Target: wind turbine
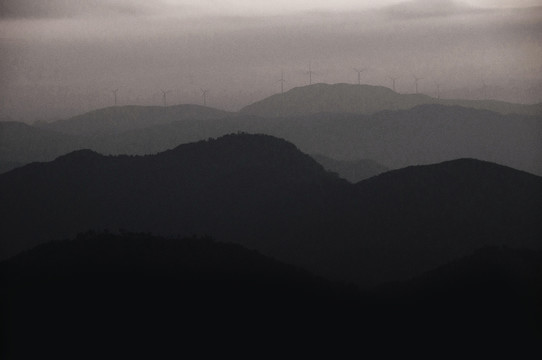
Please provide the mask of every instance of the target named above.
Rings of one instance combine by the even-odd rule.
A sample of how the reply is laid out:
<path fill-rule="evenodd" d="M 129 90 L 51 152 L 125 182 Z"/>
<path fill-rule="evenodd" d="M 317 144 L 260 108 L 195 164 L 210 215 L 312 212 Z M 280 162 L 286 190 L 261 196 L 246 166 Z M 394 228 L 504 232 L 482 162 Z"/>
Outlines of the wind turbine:
<path fill-rule="evenodd" d="M 395 93 L 396 91 L 396 80 L 400 77 L 394 76 L 390 76 L 389 78 L 392 82 L 392 88 Z"/>
<path fill-rule="evenodd" d="M 423 78 L 420 78 L 414 75 L 413 76 L 415 83 L 415 93 L 418 94 L 418 82 L 421 80 L 423 80 Z"/>
<path fill-rule="evenodd" d="M 114 95 L 114 106 L 117 106 L 117 93 L 119 89 L 114 89 L 116 90 L 112 90 L 112 92 Z"/>
<path fill-rule="evenodd" d="M 437 99 L 440 99 L 440 86 L 441 84 L 437 81 L 435 81 L 435 83 L 437 91 Z"/>
<path fill-rule="evenodd" d="M 171 90 L 161 90 L 162 94 L 163 101 L 163 105 L 164 107 L 167 106 L 166 97 L 167 93 L 171 92 Z"/>
<path fill-rule="evenodd" d="M 281 74 L 281 79 L 277 81 L 281 83 L 281 95 L 285 94 L 284 93 L 284 84 L 286 81 L 284 78 L 284 72 L 282 69 Z"/>
<path fill-rule="evenodd" d="M 309 78 L 309 85 L 312 85 L 312 76 L 313 72 L 311 67 L 311 63 L 309 61 L 309 68 L 308 72 Z"/>
<path fill-rule="evenodd" d="M 206 106 L 206 102 L 207 94 L 209 90 L 205 89 L 201 89 L 203 100 L 203 105 Z"/>
<path fill-rule="evenodd" d="M 358 85 L 361 85 L 361 73 L 365 72 L 368 69 L 366 68 L 359 69 L 355 68 L 353 70 L 357 72 L 358 74 Z"/>
<path fill-rule="evenodd" d="M 487 100 L 487 89 L 488 87 L 484 79 L 484 78 L 481 79 L 482 85 L 482 89 L 481 87 L 482 93 L 482 100 Z"/>

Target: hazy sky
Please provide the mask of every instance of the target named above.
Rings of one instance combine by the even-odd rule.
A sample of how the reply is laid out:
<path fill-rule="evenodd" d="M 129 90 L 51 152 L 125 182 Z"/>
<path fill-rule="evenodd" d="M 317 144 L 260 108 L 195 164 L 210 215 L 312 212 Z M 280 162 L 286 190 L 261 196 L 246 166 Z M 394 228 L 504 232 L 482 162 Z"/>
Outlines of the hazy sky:
<path fill-rule="evenodd" d="M 279 91 L 281 71 L 285 71 L 286 89 L 308 84 L 308 68 L 311 63 L 314 82 L 357 82 L 357 75 L 353 68 L 367 68 L 361 80 L 366 84 L 391 86 L 390 76 L 398 76 L 397 91 L 404 93 L 414 92 L 413 75 L 425 78 L 420 82 L 420 92 L 435 96 L 437 81 L 444 97 L 481 98 L 485 92 L 490 97 L 512 101 L 542 102 L 542 5 L 542 1 L 534 0 L 422 0 L 406 1 L 388 0 L 372 1 L 224 0 L 7 0 L 0 0 L 0 115 L 27 121 L 64 117 L 113 104 L 112 90 L 118 89 L 119 104 L 162 104 L 161 89 L 168 90 L 168 104 L 201 103 L 201 88 L 209 89 L 208 106 L 234 110 Z"/>

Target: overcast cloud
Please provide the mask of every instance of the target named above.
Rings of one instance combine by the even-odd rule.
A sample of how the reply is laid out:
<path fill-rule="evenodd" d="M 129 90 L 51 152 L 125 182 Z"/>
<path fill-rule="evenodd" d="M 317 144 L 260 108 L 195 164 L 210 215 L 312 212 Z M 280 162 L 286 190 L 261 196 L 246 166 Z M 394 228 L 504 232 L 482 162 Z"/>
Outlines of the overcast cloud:
<path fill-rule="evenodd" d="M 397 85 L 398 92 L 413 92 L 413 75 L 421 76 L 420 91 L 434 96 L 436 82 L 440 83 L 442 96 L 480 98 L 482 84 L 487 83 L 491 97 L 512 101 L 542 102 L 542 7 L 528 8 L 532 1 L 503 2 L 479 1 L 456 2 L 448 0 L 383 1 L 375 8 L 372 2 L 342 0 L 331 3 L 322 1 L 219 1 L 61 0 L 9 0 L 0 2 L 0 84 L 0 115 L 30 121 L 42 118 L 64 117 L 112 104 L 111 90 L 118 88 L 119 104 L 161 104 L 160 89 L 170 89 L 168 103 L 201 103 L 201 88 L 209 89 L 208 105 L 234 110 L 278 91 L 281 70 L 285 72 L 287 88 L 308 84 L 308 63 L 314 70 L 313 81 L 332 83 L 358 81 L 353 67 L 367 67 L 362 80 L 368 84 L 390 86 L 388 76 L 400 76 Z"/>
<path fill-rule="evenodd" d="M 155 5 L 148 1 L 138 0 L 75 0 L 4 0 L 0 2 L 0 17 L 4 19 L 52 19 L 73 18 L 99 16 L 106 16 L 110 17 L 121 16 L 139 16 L 154 13 L 158 10 Z"/>

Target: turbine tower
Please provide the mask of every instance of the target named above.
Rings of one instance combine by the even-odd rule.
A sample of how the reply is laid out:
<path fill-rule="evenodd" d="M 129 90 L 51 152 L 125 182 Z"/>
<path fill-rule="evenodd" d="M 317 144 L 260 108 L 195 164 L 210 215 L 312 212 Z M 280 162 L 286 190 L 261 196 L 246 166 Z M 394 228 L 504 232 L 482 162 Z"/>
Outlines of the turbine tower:
<path fill-rule="evenodd" d="M 484 79 L 484 78 L 481 79 L 482 85 L 482 89 L 481 87 L 482 93 L 482 100 L 487 100 L 487 89 L 488 87 Z"/>
<path fill-rule="evenodd" d="M 440 83 L 436 81 L 435 82 L 435 83 L 437 91 L 437 99 L 440 99 Z"/>
<path fill-rule="evenodd" d="M 418 94 L 418 82 L 421 80 L 423 80 L 423 78 L 420 78 L 414 75 L 413 76 L 415 84 L 415 93 Z"/>
<path fill-rule="evenodd" d="M 311 63 L 309 61 L 309 68 L 308 72 L 309 78 L 309 85 L 312 85 L 312 76 L 313 72 L 311 67 Z"/>
<path fill-rule="evenodd" d="M 167 93 L 171 92 L 171 90 L 161 90 L 162 94 L 163 102 L 163 106 L 165 107 L 167 106 L 166 97 Z"/>
<path fill-rule="evenodd" d="M 366 68 L 362 68 L 360 69 L 354 68 L 354 72 L 355 70 L 358 74 L 358 85 L 361 85 L 361 73 L 365 72 L 367 70 Z"/>
<path fill-rule="evenodd" d="M 284 72 L 282 69 L 281 74 L 281 78 L 282 79 L 278 80 L 281 84 L 281 95 L 285 94 L 284 93 L 284 84 L 286 81 L 284 78 Z"/>
<path fill-rule="evenodd" d="M 114 106 L 117 106 L 117 93 L 119 89 L 116 89 L 112 90 L 112 92 L 114 96 Z"/>
<path fill-rule="evenodd" d="M 389 78 L 392 82 L 392 88 L 395 93 L 396 91 L 396 80 L 400 77 L 394 76 L 390 76 Z"/>
<path fill-rule="evenodd" d="M 209 90 L 205 89 L 201 89 L 203 101 L 203 105 L 206 106 L 206 104 L 207 94 Z"/>

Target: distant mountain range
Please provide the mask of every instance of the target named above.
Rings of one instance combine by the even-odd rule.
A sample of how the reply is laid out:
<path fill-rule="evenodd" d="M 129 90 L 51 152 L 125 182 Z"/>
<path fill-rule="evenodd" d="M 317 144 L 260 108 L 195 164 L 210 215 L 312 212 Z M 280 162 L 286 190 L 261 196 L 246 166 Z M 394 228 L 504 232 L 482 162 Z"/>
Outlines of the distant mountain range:
<path fill-rule="evenodd" d="M 301 116 L 325 112 L 330 113 L 372 114 L 386 110 L 407 110 L 419 105 L 428 104 L 437 104 L 451 106 L 459 106 L 477 109 L 488 110 L 503 114 L 542 115 L 542 104 L 528 105 L 509 103 L 501 101 L 491 100 L 436 99 L 422 94 L 400 94 L 386 87 L 365 85 L 339 84 L 326 84 L 320 83 L 312 85 L 294 88 L 282 94 L 276 94 L 247 106 L 239 111 L 243 114 L 247 114 L 273 118 L 282 117 Z"/>
<path fill-rule="evenodd" d="M 499 102 L 438 100 L 422 95 L 401 95 L 383 87 L 315 84 L 265 99 L 236 113 L 190 105 L 167 107 L 111 107 L 52 123 L 0 122 L 0 307 L 2 322 L 0 358 L 36 358 L 44 353 L 96 357 L 105 355 L 101 344 L 109 340 L 124 358 L 129 350 L 142 357 L 141 348 L 148 344 L 154 358 L 166 339 L 181 349 L 253 345 L 259 352 L 277 348 L 278 343 L 292 339 L 304 353 L 327 343 L 335 349 L 355 348 L 353 354 L 369 344 L 404 355 L 400 341 L 438 345 L 446 350 L 471 340 L 486 352 L 488 345 L 513 344 L 516 352 L 542 340 L 542 198 L 541 105 L 522 105 Z"/>
<path fill-rule="evenodd" d="M 180 146 L 172 150 L 152 156 L 103 156 L 85 149 L 63 156 L 50 163 L 34 163 L 0 175 L 0 227 L 2 232 L 1 253 L 7 256 L 48 240 L 71 236 L 87 229 L 125 229 L 167 235 L 209 234 L 221 240 L 239 243 L 286 262 L 294 264 L 330 278 L 366 284 L 389 280 L 408 278 L 486 245 L 505 245 L 530 248 L 540 247 L 542 199 L 542 178 L 487 162 L 466 159 L 387 172 L 353 185 L 324 170 L 322 166 L 288 142 L 270 136 L 239 134 Z"/>
<path fill-rule="evenodd" d="M 203 106 L 187 104 L 189 105 L 181 105 L 164 107 L 158 106 L 118 106 L 101 109 L 93 111 L 64 120 L 59 120 L 51 123 L 39 122 L 34 125 L 37 127 L 55 131 L 66 134 L 75 135 L 110 135 L 153 126 L 166 124 L 177 121 L 188 120 L 217 119 L 224 118 L 232 115 L 232 113 Z"/>
<path fill-rule="evenodd" d="M 106 135 L 107 131 L 92 131 L 78 135 L 71 135 L 14 122 L 0 122 L 0 162 L 25 163 L 36 161 L 48 161 L 74 150 L 86 148 L 105 154 L 152 154 L 174 148 L 178 145 L 235 132 L 263 133 L 283 138 L 294 143 L 304 152 L 346 161 L 350 160 L 367 159 L 392 169 L 419 164 L 428 164 L 460 158 L 473 158 L 498 163 L 542 176 L 542 152 L 539 147 L 542 136 L 542 117 L 518 115 L 503 115 L 493 112 L 454 106 L 432 105 L 422 105 L 408 110 L 384 111 L 372 115 L 340 114 L 323 113 L 289 118 L 265 118 L 248 115 L 231 114 L 223 118 L 205 118 L 207 113 L 214 113 L 211 109 L 197 108 L 202 111 L 196 118 L 189 117 L 159 125 L 151 125 L 156 122 L 152 116 L 146 119 L 147 127 Z M 103 109 L 104 118 L 108 119 L 119 113 L 113 108 Z M 119 123 L 126 123 L 130 120 L 119 115 Z M 176 107 L 176 112 L 187 113 L 195 109 L 183 111 Z M 62 125 L 71 128 L 70 121 L 66 120 Z M 152 111 L 160 112 L 160 107 Z M 74 119 L 74 124 L 81 120 Z"/>
<path fill-rule="evenodd" d="M 0 122 L 0 162 L 5 163 L 15 163 L 24 164 L 36 161 L 49 161 L 59 156 L 75 150 L 81 149 L 84 145 L 80 138 L 50 130 L 43 129 L 20 122 Z"/>

